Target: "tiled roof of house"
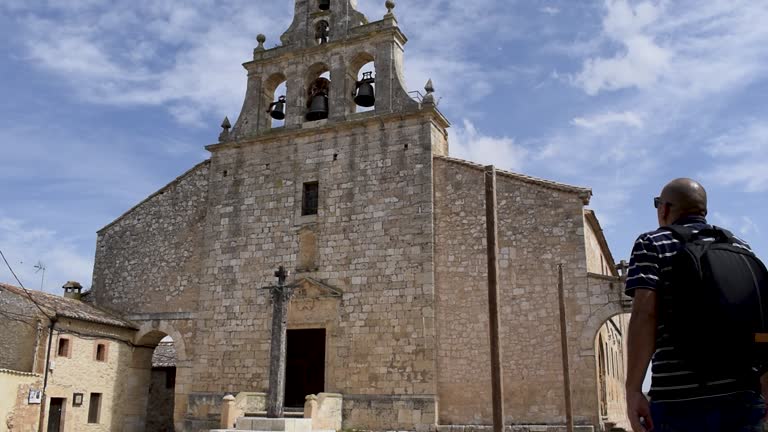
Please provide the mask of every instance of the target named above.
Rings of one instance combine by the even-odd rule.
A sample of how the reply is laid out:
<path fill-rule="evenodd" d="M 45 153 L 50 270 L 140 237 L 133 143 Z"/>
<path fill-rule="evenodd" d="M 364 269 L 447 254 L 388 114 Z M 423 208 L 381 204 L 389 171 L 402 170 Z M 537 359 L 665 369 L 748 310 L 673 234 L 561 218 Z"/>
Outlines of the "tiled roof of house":
<path fill-rule="evenodd" d="M 111 313 L 97 308 L 91 305 L 78 300 L 63 297 L 29 289 L 26 294 L 23 289 L 15 286 L 0 283 L 0 292 L 5 291 L 23 298 L 28 301 L 30 297 L 50 315 L 56 315 L 77 320 L 133 329 L 138 329 L 138 326 Z"/>
<path fill-rule="evenodd" d="M 160 342 L 154 351 L 152 361 L 152 367 L 176 367 L 176 350 L 173 342 Z"/>

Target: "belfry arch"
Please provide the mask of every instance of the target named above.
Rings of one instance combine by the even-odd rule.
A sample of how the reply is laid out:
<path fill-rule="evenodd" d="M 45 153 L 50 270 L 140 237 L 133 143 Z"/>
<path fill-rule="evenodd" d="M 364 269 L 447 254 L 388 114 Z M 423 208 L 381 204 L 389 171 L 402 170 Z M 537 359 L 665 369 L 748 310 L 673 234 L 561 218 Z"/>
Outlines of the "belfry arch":
<path fill-rule="evenodd" d="M 287 114 L 287 77 L 282 73 L 274 73 L 265 80 L 263 88 L 264 92 L 263 99 L 263 104 L 267 107 L 266 112 L 268 115 L 266 119 L 266 125 L 270 128 L 283 127 L 285 124 Z"/>
<path fill-rule="evenodd" d="M 358 92 L 360 84 L 365 80 L 369 78 L 375 80 L 376 67 L 374 55 L 367 52 L 361 52 L 352 57 L 348 65 L 345 86 L 349 90 L 350 97 L 347 106 L 347 111 L 351 113 L 371 111 L 376 107 L 362 107 L 355 102 L 355 96 Z M 371 82 L 370 85 L 375 91 L 375 82 Z M 371 75 L 364 75 L 367 73 Z"/>

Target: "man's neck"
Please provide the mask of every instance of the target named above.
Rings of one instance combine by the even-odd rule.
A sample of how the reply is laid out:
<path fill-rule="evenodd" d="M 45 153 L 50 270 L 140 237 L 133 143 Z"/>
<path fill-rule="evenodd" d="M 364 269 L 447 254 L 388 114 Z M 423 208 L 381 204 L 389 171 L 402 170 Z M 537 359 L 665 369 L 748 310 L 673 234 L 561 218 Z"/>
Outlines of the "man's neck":
<path fill-rule="evenodd" d="M 689 215 L 684 215 L 677 218 L 671 225 L 681 225 L 693 223 L 707 223 L 705 216 L 700 215 L 696 214 L 687 214 Z"/>

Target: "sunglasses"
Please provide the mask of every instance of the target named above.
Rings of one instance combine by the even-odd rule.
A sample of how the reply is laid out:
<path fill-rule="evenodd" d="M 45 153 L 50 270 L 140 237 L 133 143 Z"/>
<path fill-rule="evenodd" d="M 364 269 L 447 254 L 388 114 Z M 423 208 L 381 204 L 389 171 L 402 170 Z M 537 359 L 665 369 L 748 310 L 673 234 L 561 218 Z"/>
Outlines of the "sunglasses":
<path fill-rule="evenodd" d="M 660 197 L 655 197 L 654 200 L 654 206 L 657 210 L 662 204 L 668 204 L 666 205 L 672 206 L 672 204 L 668 202 L 663 202 Z"/>

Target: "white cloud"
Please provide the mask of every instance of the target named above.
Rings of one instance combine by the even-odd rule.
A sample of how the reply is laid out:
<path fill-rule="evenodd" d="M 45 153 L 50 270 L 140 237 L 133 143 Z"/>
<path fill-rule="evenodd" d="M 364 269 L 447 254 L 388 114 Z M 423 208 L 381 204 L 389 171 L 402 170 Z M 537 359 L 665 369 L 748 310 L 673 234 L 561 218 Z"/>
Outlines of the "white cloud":
<path fill-rule="evenodd" d="M 767 50 L 768 27 L 763 24 L 768 17 L 768 3 L 745 0 L 715 0 L 704 2 L 691 0 L 671 2 L 660 0 L 633 2 L 626 0 L 606 0 L 602 34 L 598 38 L 602 43 L 602 48 L 596 48 L 584 61 L 582 69 L 572 81 L 590 95 L 622 89 L 637 89 L 662 94 L 667 98 L 678 98 L 684 100 L 703 98 L 710 94 L 745 85 L 766 69 L 764 60 Z"/>
<path fill-rule="evenodd" d="M 631 87 L 650 88 L 668 68 L 672 52 L 658 45 L 653 36 L 646 29 L 657 20 L 661 12 L 660 7 L 649 2 L 643 2 L 633 7 L 627 0 L 606 0 L 605 4 L 608 12 L 603 21 L 604 34 L 606 38 L 621 45 L 622 51 L 609 58 L 600 57 L 587 59 L 584 63 L 582 72 L 576 77 L 575 82 L 591 95 L 596 94 L 603 90 L 614 90 Z"/>
<path fill-rule="evenodd" d="M 643 128 L 644 124 L 642 117 L 638 113 L 628 111 L 622 112 L 607 112 L 585 117 L 576 117 L 570 122 L 575 126 L 596 131 L 603 131 L 610 128 L 623 126 L 635 128 Z"/>
<path fill-rule="evenodd" d="M 707 150 L 712 157 L 713 166 L 708 176 L 717 183 L 728 186 L 737 185 L 744 187 L 748 192 L 761 192 L 768 191 L 768 149 L 768 121 L 754 120 L 714 139 Z"/>
<path fill-rule="evenodd" d="M 44 277 L 44 290 L 53 293 L 60 293 L 58 288 L 69 280 L 75 280 L 81 282 L 86 287 L 90 285 L 93 265 L 92 259 L 78 250 L 72 241 L 49 229 L 33 226 L 21 220 L 0 216 L 0 246 L 9 263 L 25 287 L 32 289 L 40 289 Z M 0 280 L 13 285 L 19 285 L 4 263 L 0 263 Z M 46 267 L 45 275 L 34 267 L 40 262 Z"/>
<path fill-rule="evenodd" d="M 514 139 L 507 137 L 495 137 L 482 134 L 469 119 L 464 119 L 462 126 L 449 129 L 451 150 L 452 156 L 485 164 L 493 164 L 504 170 L 519 171 L 523 169 L 528 152 L 522 147 L 515 143 Z"/>
<path fill-rule="evenodd" d="M 740 236 L 761 235 L 761 230 L 758 224 L 749 216 L 745 216 L 735 217 L 718 212 L 714 212 L 710 215 L 712 220 L 715 225 L 731 230 Z"/>
<path fill-rule="evenodd" d="M 70 83 L 80 97 L 91 103 L 115 105 L 151 105 L 164 107 L 182 124 L 194 126 L 215 125 L 227 114 L 234 122 L 245 92 L 246 74 L 240 64 L 247 60 L 256 43 L 256 33 L 268 35 L 267 47 L 279 45 L 279 35 L 290 26 L 294 1 L 276 3 L 268 0 L 231 0 L 224 3 L 208 0 L 198 0 L 192 4 L 143 0 L 118 0 L 108 3 L 92 0 L 78 0 L 41 6 L 14 1 L 1 7 L 17 13 L 22 12 L 20 40 L 24 45 L 28 61 Z M 428 78 L 433 78 L 438 90 L 438 96 L 454 107 L 480 100 L 491 92 L 494 83 L 530 71 L 514 67 L 488 68 L 468 59 L 464 47 L 488 29 L 498 29 L 495 36 L 501 40 L 523 34 L 520 18 L 511 7 L 500 8 L 495 0 L 483 0 L 447 4 L 440 0 L 400 3 L 395 11 L 404 29 L 424 29 L 408 46 L 407 80 L 412 90 L 421 91 Z M 382 2 L 360 2 L 359 8 L 373 21 L 380 19 L 386 12 Z M 441 17 L 424 26 L 424 17 Z M 48 12 L 56 8 L 57 19 L 51 19 Z"/>
<path fill-rule="evenodd" d="M 559 8 L 551 6 L 545 6 L 541 8 L 540 7 L 540 12 L 550 15 L 556 15 L 560 13 L 561 12 Z"/>
<path fill-rule="evenodd" d="M 166 107 L 180 123 L 196 126 L 216 124 L 226 115 L 235 118 L 245 92 L 246 74 L 240 64 L 247 59 L 256 42 L 255 35 L 259 32 L 272 33 L 275 40 L 287 24 L 288 16 L 284 7 L 255 8 L 250 2 L 237 0 L 227 4 L 227 13 L 223 14 L 219 3 L 206 0 L 187 6 L 169 2 L 135 1 L 120 0 L 109 3 L 86 1 L 57 6 L 57 19 L 50 19 L 44 9 L 30 7 L 19 21 L 22 31 L 19 39 L 26 49 L 24 55 L 37 66 L 69 82 L 81 98 L 91 103 L 115 105 L 153 105 Z M 254 29 L 252 35 L 242 29 Z"/>

